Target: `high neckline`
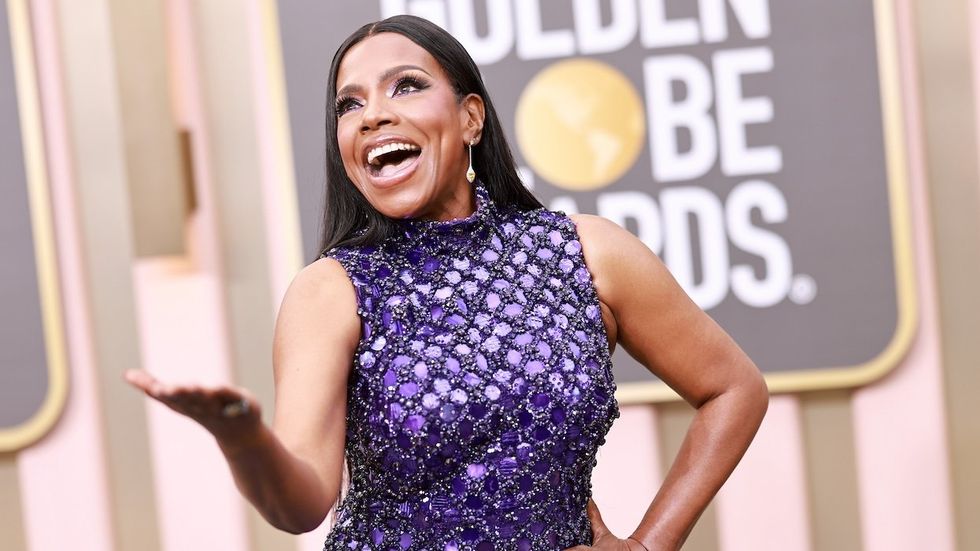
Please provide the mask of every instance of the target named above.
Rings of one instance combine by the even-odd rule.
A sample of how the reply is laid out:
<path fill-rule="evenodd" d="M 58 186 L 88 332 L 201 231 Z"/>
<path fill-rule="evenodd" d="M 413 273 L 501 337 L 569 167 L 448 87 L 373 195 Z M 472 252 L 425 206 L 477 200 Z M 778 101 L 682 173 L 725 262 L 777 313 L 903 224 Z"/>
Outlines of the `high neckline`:
<path fill-rule="evenodd" d="M 492 222 L 497 209 L 484 184 L 480 180 L 476 180 L 473 185 L 475 208 L 474 212 L 465 217 L 446 220 L 435 220 L 411 218 L 396 220 L 403 229 L 406 236 L 410 238 L 431 236 L 460 237 L 469 237 Z"/>

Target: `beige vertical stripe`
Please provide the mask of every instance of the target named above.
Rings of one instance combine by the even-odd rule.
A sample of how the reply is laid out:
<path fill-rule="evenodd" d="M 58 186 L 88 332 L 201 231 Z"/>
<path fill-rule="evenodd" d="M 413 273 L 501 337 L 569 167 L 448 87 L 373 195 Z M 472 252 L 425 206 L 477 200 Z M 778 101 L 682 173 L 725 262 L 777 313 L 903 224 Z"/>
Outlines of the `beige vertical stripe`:
<path fill-rule="evenodd" d="M 135 254 L 141 256 L 180 254 L 184 248 L 185 195 L 178 133 L 171 107 L 171 95 L 166 47 L 165 11 L 162 0 L 109 0 L 113 50 L 117 71 L 122 130 L 125 137 L 126 168 L 132 213 Z"/>
<path fill-rule="evenodd" d="M 271 415 L 274 399 L 271 358 L 274 307 L 270 296 L 271 283 L 268 270 L 261 172 L 252 78 L 248 13 L 248 3 L 235 0 L 192 2 L 192 14 L 199 45 L 199 76 L 205 109 L 213 189 L 220 235 L 224 286 L 234 371 L 236 382 L 252 390 L 264 405 L 267 415 Z M 253 548 L 257 550 L 293 548 L 292 537 L 273 528 L 251 508 L 249 522 Z"/>
<path fill-rule="evenodd" d="M 929 0 L 916 0 L 921 85 L 926 139 L 927 170 L 933 214 L 939 296 L 942 351 L 944 364 L 956 536 L 958 549 L 980 549 L 980 465 L 980 440 L 977 436 L 977 421 L 980 417 L 980 402 L 976 396 L 980 383 L 980 288 L 980 222 L 977 209 L 980 203 L 976 156 L 978 145 L 973 125 L 975 109 L 971 76 L 969 11 L 966 0 L 943 2 L 941 8 Z"/>
<path fill-rule="evenodd" d="M 273 303 L 279 303 L 295 274 L 310 261 L 304 258 L 293 155 L 289 122 L 289 115 L 279 18 L 276 0 L 256 0 L 252 5 L 252 38 L 255 54 L 256 110 L 259 145 L 263 152 L 263 174 L 266 208 Z"/>
<path fill-rule="evenodd" d="M 679 451 L 695 413 L 691 406 L 685 402 L 660 404 L 656 407 L 660 438 L 661 462 L 664 469 L 664 477 L 669 469 Z M 683 547 L 684 551 L 716 551 L 720 549 L 715 508 L 713 503 L 707 507 L 690 534 Z"/>
<path fill-rule="evenodd" d="M 813 550 L 861 551 L 861 533 L 855 450 L 850 399 L 851 391 L 841 390 L 805 393 L 799 396 L 805 449 L 807 459 L 806 466 L 813 544 Z"/>
<path fill-rule="evenodd" d="M 620 418 L 614 422 L 606 441 L 597 454 L 597 465 L 592 475 L 593 495 L 605 522 L 612 532 L 622 537 L 628 535 L 637 528 L 662 482 L 658 445 L 659 441 L 655 405 L 622 405 Z"/>
<path fill-rule="evenodd" d="M 1 453 L 0 458 L 0 543 L 5 551 L 27 551 L 27 546 L 25 534 L 16 456 L 12 453 Z"/>
<path fill-rule="evenodd" d="M 123 370 L 140 366 L 131 270 L 133 247 L 126 175 L 126 160 L 108 8 L 106 0 L 83 2 L 60 0 L 58 4 L 70 137 L 79 206 L 80 233 L 86 254 L 85 265 L 91 308 L 92 330 L 107 444 L 106 453 L 115 539 L 118 549 L 159 550 L 159 539 L 149 446 L 147 437 L 144 398 L 121 381 Z"/>

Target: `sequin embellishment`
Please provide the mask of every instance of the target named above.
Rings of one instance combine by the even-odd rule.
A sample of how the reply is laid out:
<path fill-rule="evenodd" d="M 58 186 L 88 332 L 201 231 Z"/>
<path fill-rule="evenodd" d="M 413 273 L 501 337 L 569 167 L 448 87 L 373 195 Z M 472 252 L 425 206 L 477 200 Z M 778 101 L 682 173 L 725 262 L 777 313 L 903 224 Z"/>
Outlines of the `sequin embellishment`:
<path fill-rule="evenodd" d="M 470 217 L 450 221 L 400 220 L 403 233 L 375 247 L 339 247 L 324 253 L 342 263 L 355 287 L 362 330 L 348 387 L 347 449 L 351 481 L 323 550 L 539 551 L 560 550 L 591 542 L 591 527 L 585 512 L 596 454 L 618 412 L 607 339 L 590 273 L 585 265 L 574 224 L 564 213 L 538 209 L 526 212 L 496 207 L 482 183 L 475 182 L 477 209 Z"/>

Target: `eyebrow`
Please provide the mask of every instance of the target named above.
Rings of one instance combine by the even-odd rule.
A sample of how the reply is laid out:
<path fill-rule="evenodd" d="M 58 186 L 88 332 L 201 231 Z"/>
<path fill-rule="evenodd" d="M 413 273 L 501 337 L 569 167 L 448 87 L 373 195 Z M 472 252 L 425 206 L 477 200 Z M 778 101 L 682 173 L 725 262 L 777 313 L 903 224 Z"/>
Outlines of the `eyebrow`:
<path fill-rule="evenodd" d="M 378 79 L 379 84 L 383 83 L 398 74 L 408 70 L 417 70 L 422 72 L 431 77 L 431 73 L 416 65 L 406 64 L 396 66 L 388 69 L 381 74 Z M 336 97 L 342 97 L 363 91 L 363 87 L 357 84 L 348 84 L 336 92 Z"/>

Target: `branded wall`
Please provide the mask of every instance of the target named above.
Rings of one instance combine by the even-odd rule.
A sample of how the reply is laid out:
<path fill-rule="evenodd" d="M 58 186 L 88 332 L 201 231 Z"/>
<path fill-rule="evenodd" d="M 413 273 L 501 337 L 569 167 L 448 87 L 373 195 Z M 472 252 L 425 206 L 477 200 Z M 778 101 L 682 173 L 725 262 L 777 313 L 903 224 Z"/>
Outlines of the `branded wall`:
<path fill-rule="evenodd" d="M 478 62 L 518 160 L 524 181 L 550 209 L 603 215 L 630 230 L 660 256 L 689 295 L 727 329 L 769 377 L 774 391 L 849 386 L 868 382 L 890 369 L 905 352 L 914 322 L 904 194 L 900 119 L 886 119 L 897 89 L 887 65 L 893 45 L 873 2 L 826 1 L 710 0 L 679 2 L 660 0 L 483 0 L 384 0 L 355 3 L 279 2 L 280 22 L 306 255 L 314 255 L 322 186 L 324 96 L 330 52 L 361 24 L 405 12 L 426 17 L 454 34 Z M 621 349 L 613 357 L 621 400 L 659 400 L 673 395 Z"/>
<path fill-rule="evenodd" d="M 123 383 L 122 371 L 138 366 L 170 383 L 237 384 L 256 394 L 267 415 L 274 409 L 272 354 L 276 309 L 290 281 L 314 256 L 322 183 L 325 76 L 333 49 L 359 24 L 404 11 L 423 14 L 460 36 L 480 62 L 528 185 L 553 209 L 599 213 L 628 227 L 660 254 L 695 300 L 734 334 L 766 371 L 775 394 L 750 449 L 692 530 L 684 548 L 698 551 L 927 550 L 980 549 L 980 448 L 976 436 L 980 310 L 980 201 L 977 103 L 980 80 L 980 0 L 868 0 L 862 1 L 654 0 L 426 0 L 335 2 L 292 0 L 7 0 L 0 14 L 0 172 L 0 306 L 0 545 L 5 550 L 305 550 L 322 548 L 330 523 L 298 538 L 274 529 L 240 495 L 210 434 Z M 630 534 L 656 495 L 696 415 L 626 357 L 616 357 L 622 412 L 598 454 L 592 493 L 613 533 Z"/>

